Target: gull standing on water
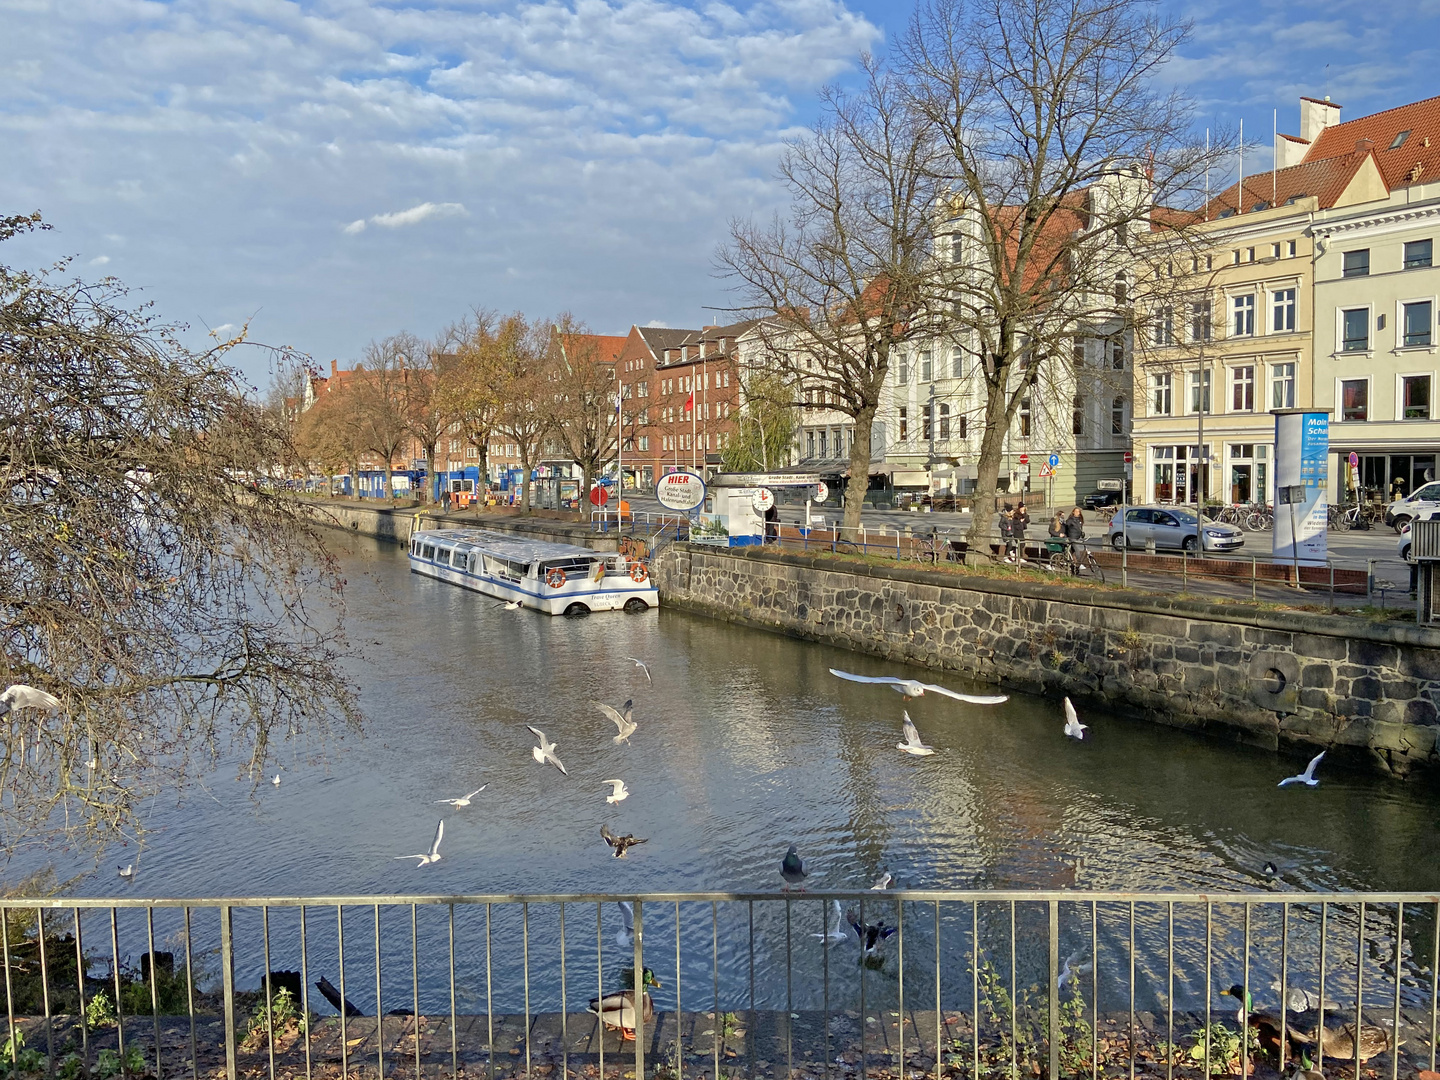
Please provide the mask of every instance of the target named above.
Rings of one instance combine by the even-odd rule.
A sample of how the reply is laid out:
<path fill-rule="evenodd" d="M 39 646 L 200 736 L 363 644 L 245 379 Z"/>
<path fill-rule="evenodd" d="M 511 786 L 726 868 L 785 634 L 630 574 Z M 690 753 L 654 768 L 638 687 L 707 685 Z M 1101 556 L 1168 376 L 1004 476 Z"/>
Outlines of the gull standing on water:
<path fill-rule="evenodd" d="M 969 703 L 980 704 L 999 704 L 1008 700 L 1007 695 L 977 695 L 963 694 L 938 685 L 922 683 L 916 680 L 893 677 L 868 677 L 845 672 L 835 669 L 829 669 L 832 675 L 854 682 L 887 685 L 902 695 L 905 700 L 921 697 L 928 691 Z"/>
<path fill-rule="evenodd" d="M 118 867 L 118 873 L 120 877 L 127 879 L 133 879 L 135 872 L 134 863 L 122 867 Z"/>
<path fill-rule="evenodd" d="M 629 737 L 636 731 L 637 726 L 632 720 L 633 698 L 626 701 L 620 711 L 602 702 L 593 702 L 604 714 L 616 724 L 619 733 L 613 738 L 613 742 L 617 744 L 624 742 L 628 745 Z"/>
<path fill-rule="evenodd" d="M 614 804 L 624 800 L 629 797 L 629 792 L 623 780 L 619 779 L 613 779 L 601 782 L 612 786 L 612 793 L 605 798 L 607 803 Z"/>
<path fill-rule="evenodd" d="M 430 849 L 428 853 L 395 857 L 397 859 L 415 858 L 419 860 L 416 867 L 422 867 L 440 860 L 439 848 L 444 832 L 444 821 L 442 818 L 438 824 L 436 833 Z"/>
<path fill-rule="evenodd" d="M 569 776 L 563 764 L 555 753 L 558 744 L 548 741 L 543 731 L 531 725 L 526 726 L 539 739 L 540 745 L 532 749 L 532 755 L 536 761 L 542 764 L 553 764 L 562 774 Z"/>
<path fill-rule="evenodd" d="M 1067 695 L 1063 701 L 1066 720 L 1063 734 L 1081 741 L 1084 737 L 1084 732 L 1089 727 L 1080 723 L 1075 709 Z"/>
<path fill-rule="evenodd" d="M 437 804 L 448 804 L 457 807 L 466 807 L 470 805 L 473 797 L 483 791 L 487 785 L 482 785 L 482 787 L 471 792 L 461 797 L 448 799 L 436 800 Z"/>
<path fill-rule="evenodd" d="M 906 711 L 904 715 L 903 733 L 905 741 L 896 745 L 897 749 L 914 756 L 926 756 L 935 754 L 935 749 L 923 743 L 916 727 Z"/>
<path fill-rule="evenodd" d="M 62 707 L 59 699 L 45 691 L 22 684 L 11 684 L 0 695 L 0 718 L 14 710 L 32 708 L 52 715 L 58 713 Z"/>
<path fill-rule="evenodd" d="M 272 779 L 271 782 L 274 786 L 280 786 L 281 782 L 281 776 L 278 772 Z"/>
<path fill-rule="evenodd" d="M 1323 751 L 1312 759 L 1303 773 L 1283 779 L 1277 786 L 1282 787 L 1294 783 L 1302 783 L 1311 787 L 1317 786 L 1319 782 L 1314 775 L 1316 768 L 1327 752 Z"/>
<path fill-rule="evenodd" d="M 646 674 L 647 682 L 653 683 L 647 663 L 633 657 L 627 656 L 623 658 L 631 661 Z"/>

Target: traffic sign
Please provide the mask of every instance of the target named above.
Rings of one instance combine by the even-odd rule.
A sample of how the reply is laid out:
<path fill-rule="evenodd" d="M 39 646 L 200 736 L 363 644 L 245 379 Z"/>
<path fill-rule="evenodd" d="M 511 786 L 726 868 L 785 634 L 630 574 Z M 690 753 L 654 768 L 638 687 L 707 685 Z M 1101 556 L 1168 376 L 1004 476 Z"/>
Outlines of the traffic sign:
<path fill-rule="evenodd" d="M 1028 465 L 1029 461 L 1028 454 L 1023 453 L 1019 456 L 1018 463 L 1022 465 Z"/>
<path fill-rule="evenodd" d="M 1128 464 L 1132 463 L 1133 459 L 1132 452 L 1126 451 L 1123 456 L 1124 463 Z"/>
<path fill-rule="evenodd" d="M 1047 478 L 1054 475 L 1054 468 L 1048 463 L 1040 465 L 1039 476 L 1042 478 Z"/>
<path fill-rule="evenodd" d="M 1348 457 L 1348 461 L 1351 468 L 1356 468 L 1359 464 L 1359 458 L 1357 452 L 1351 452 Z"/>
<path fill-rule="evenodd" d="M 1051 470 L 1057 469 L 1060 463 L 1060 458 L 1058 454 L 1053 454 L 1049 455 L 1048 464 Z"/>

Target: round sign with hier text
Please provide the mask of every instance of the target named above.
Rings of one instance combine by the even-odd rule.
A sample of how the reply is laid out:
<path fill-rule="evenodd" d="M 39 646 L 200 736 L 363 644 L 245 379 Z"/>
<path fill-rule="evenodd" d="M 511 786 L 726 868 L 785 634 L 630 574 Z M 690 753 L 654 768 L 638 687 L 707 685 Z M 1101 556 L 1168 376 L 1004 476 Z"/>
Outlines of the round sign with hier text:
<path fill-rule="evenodd" d="M 668 509 L 687 511 L 694 509 L 704 502 L 706 487 L 704 481 L 698 474 L 688 471 L 677 471 L 663 476 L 657 481 L 655 494 L 658 501 Z"/>
<path fill-rule="evenodd" d="M 752 498 L 752 505 L 757 513 L 764 514 L 773 506 L 775 501 L 773 493 L 767 488 L 761 487 L 755 493 Z"/>
<path fill-rule="evenodd" d="M 816 483 L 814 498 L 816 502 L 824 502 L 828 497 L 829 492 L 828 487 L 823 481 Z"/>

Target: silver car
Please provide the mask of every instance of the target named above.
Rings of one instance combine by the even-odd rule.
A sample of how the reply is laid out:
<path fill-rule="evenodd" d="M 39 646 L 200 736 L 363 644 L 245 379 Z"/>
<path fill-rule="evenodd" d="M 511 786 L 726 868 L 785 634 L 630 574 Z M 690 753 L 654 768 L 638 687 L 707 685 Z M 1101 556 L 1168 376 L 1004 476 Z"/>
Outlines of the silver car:
<path fill-rule="evenodd" d="M 1107 541 L 1114 550 L 1121 550 L 1127 543 L 1131 549 L 1144 548 L 1153 540 L 1155 548 L 1195 552 L 1197 520 L 1193 512 L 1183 508 L 1171 506 L 1118 506 L 1107 532 Z M 1199 526 L 1204 552 L 1209 553 L 1229 553 L 1244 546 L 1244 534 L 1237 526 L 1205 520 Z"/>

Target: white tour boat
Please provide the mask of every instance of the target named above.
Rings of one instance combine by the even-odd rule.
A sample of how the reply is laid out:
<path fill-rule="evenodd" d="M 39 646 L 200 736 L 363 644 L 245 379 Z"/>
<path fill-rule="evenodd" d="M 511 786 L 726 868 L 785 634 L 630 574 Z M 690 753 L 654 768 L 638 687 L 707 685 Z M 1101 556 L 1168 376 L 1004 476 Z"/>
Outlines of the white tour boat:
<path fill-rule="evenodd" d="M 490 531 L 463 528 L 418 532 L 411 537 L 408 556 L 411 570 L 506 601 L 518 601 L 525 607 L 555 615 L 580 615 L 595 611 L 624 610 L 635 614 L 659 606 L 659 596 L 644 564 L 613 553 L 599 552 L 580 546 L 527 539 Z"/>

